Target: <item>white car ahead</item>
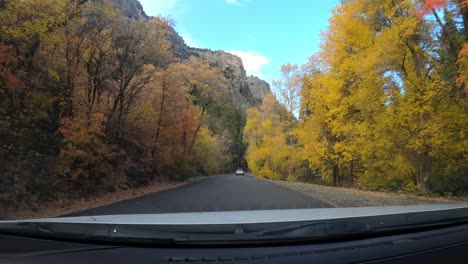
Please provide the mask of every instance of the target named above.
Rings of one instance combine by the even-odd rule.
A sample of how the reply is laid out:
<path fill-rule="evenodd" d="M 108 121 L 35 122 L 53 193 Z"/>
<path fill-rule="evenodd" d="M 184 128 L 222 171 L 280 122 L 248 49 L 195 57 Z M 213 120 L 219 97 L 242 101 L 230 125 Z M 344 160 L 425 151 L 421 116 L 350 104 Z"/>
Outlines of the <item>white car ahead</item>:
<path fill-rule="evenodd" d="M 237 169 L 236 171 L 236 175 L 244 175 L 244 173 L 243 169 Z"/>

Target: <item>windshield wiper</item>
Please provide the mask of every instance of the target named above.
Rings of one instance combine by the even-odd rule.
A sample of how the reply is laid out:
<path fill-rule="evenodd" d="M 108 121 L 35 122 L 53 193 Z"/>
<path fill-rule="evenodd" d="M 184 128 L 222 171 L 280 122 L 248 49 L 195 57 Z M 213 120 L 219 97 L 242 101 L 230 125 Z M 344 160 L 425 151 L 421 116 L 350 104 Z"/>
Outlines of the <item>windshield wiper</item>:
<path fill-rule="evenodd" d="M 392 233 L 398 231 L 414 231 L 423 227 L 427 228 L 427 225 L 419 226 L 407 226 L 396 228 L 378 228 L 366 222 L 340 220 L 342 221 L 291 224 L 283 228 L 275 228 L 264 231 L 243 231 L 242 225 L 234 226 L 223 232 L 195 232 L 172 232 L 164 231 L 164 228 L 155 228 L 151 226 L 116 225 L 104 225 L 49 223 L 23 223 L 23 225 L 6 228 L 4 226 L 0 227 L 0 233 L 46 238 L 72 240 L 92 242 L 144 244 L 159 245 L 189 245 L 252 244 L 298 242 L 304 241 L 313 242 L 321 242 L 339 239 L 353 239 L 358 237 Z M 432 224 L 432 228 L 468 222 L 465 218 L 465 221 L 454 221 Z M 245 225 L 245 229 L 250 228 Z"/>
<path fill-rule="evenodd" d="M 355 217 L 321 220 L 260 223 L 200 224 L 167 225 L 137 224 L 95 223 L 51 222 L 23 221 L 0 223 L 0 233 L 24 236 L 31 236 L 43 238 L 75 240 L 90 242 L 119 243 L 129 243 L 159 245 L 189 245 L 252 244 L 292 242 L 321 242 L 333 240 L 341 240 L 418 231 L 468 223 L 468 208 L 453 209 L 421 212 Z"/>

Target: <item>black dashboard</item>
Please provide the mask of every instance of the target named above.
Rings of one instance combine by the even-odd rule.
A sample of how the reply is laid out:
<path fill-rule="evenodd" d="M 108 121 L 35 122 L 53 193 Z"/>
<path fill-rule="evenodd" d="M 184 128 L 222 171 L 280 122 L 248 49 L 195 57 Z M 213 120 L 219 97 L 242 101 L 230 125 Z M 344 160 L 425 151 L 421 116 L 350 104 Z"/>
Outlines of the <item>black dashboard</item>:
<path fill-rule="evenodd" d="M 307 244 L 292 244 L 251 246 L 169 247 L 126 245 L 98 244 L 14 236 L 10 235 L 0 235 L 0 263 L 111 263 L 115 264 L 120 263 L 144 264 L 149 263 L 290 263 L 423 263 L 468 263 L 468 225 L 455 226 L 415 233 L 395 235 L 354 240 Z"/>

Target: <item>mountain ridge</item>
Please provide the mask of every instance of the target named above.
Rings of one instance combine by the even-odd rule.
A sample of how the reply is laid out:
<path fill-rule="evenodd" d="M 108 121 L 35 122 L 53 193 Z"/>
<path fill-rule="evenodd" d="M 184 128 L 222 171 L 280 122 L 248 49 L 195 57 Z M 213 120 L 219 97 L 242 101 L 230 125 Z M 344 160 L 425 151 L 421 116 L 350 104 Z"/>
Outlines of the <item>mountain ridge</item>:
<path fill-rule="evenodd" d="M 208 62 L 211 66 L 219 68 L 224 74 L 229 83 L 227 92 L 229 100 L 244 112 L 251 107 L 259 107 L 264 97 L 272 91 L 269 83 L 261 79 L 257 76 L 247 75 L 242 59 L 237 55 L 221 50 L 213 50 L 206 48 L 197 48 L 188 46 L 182 36 L 172 27 L 170 27 L 168 37 L 171 47 L 176 59 L 183 61 L 190 59 L 193 56 Z M 131 18 L 140 20 L 147 20 L 152 17 L 146 14 L 139 0 L 112 0 L 117 7 L 124 11 L 125 15 Z"/>

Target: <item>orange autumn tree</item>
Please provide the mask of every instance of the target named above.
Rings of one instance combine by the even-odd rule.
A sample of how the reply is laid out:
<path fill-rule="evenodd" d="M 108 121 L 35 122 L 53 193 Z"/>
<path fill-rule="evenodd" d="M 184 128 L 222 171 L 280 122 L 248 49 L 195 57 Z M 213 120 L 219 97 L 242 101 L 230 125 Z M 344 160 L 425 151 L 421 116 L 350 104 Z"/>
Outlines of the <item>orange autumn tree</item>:
<path fill-rule="evenodd" d="M 222 102 L 223 95 L 226 90 L 224 76 L 215 68 L 204 62 L 194 59 L 181 63 L 173 63 L 164 68 L 158 69 L 137 99 L 138 107 L 134 107 L 129 113 L 130 137 L 144 148 L 153 167 L 158 171 L 173 167 L 179 167 L 183 170 L 190 170 L 194 171 L 201 170 L 205 173 L 218 173 L 229 160 L 220 157 L 230 157 L 224 146 L 229 147 L 228 139 L 218 135 L 208 128 L 209 123 L 212 119 L 209 114 L 209 108 Z M 223 151 L 225 155 L 214 155 Z M 213 142 L 207 147 L 208 142 Z"/>
<path fill-rule="evenodd" d="M 117 153 L 107 146 L 104 141 L 105 136 L 104 129 L 105 116 L 102 114 L 95 114 L 88 118 L 73 119 L 67 118 L 62 119 L 60 128 L 58 132 L 63 136 L 66 144 L 65 148 L 59 153 L 60 161 L 55 168 L 55 172 L 59 177 L 57 180 L 63 188 L 73 188 L 69 191 L 75 191 L 83 190 L 87 192 L 92 192 L 97 191 L 100 187 L 109 185 L 116 175 L 113 168 L 112 163 L 117 156 Z"/>

